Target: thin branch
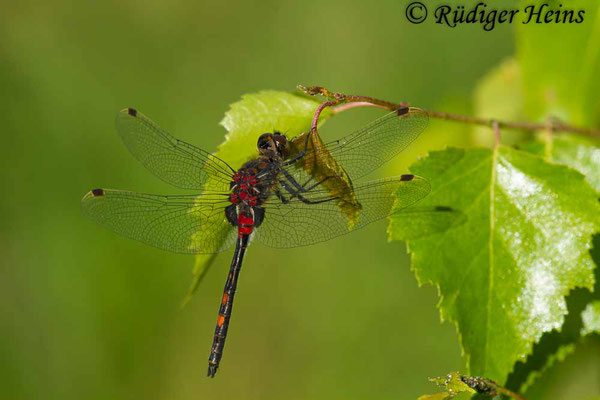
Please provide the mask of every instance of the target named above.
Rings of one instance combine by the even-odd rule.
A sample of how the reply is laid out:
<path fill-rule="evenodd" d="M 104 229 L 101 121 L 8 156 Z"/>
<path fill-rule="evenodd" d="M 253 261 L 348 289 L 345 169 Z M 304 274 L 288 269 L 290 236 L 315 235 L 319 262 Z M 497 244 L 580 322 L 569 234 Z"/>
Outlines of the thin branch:
<path fill-rule="evenodd" d="M 500 386 L 496 386 L 496 390 L 500 393 L 518 400 L 527 400 L 526 398 L 519 394 L 509 390 L 505 388 Z"/>
<path fill-rule="evenodd" d="M 329 101 L 322 103 L 317 109 L 314 114 L 313 119 L 311 125 L 311 133 L 313 133 L 317 132 L 317 127 L 319 118 L 323 110 L 327 107 L 329 107 L 338 104 L 337 101 Z"/>
<path fill-rule="evenodd" d="M 592 128 L 577 127 L 556 119 L 552 119 L 547 123 L 519 122 L 511 121 L 504 121 L 496 119 L 490 119 L 454 114 L 429 110 L 424 110 L 428 115 L 435 118 L 460 122 L 470 124 L 492 127 L 494 123 L 497 123 L 499 128 L 504 128 L 527 131 L 542 131 L 547 130 L 577 133 L 586 136 L 600 138 L 600 130 Z"/>
<path fill-rule="evenodd" d="M 346 103 L 336 106 L 331 109 L 334 113 L 335 114 L 345 111 L 349 109 L 361 107 L 373 107 L 385 109 L 388 109 L 388 107 L 367 102 L 361 102 L 363 101 L 360 102 Z"/>
<path fill-rule="evenodd" d="M 600 138 L 600 129 L 573 126 L 555 118 L 549 119 L 547 123 L 520 122 L 514 121 L 504 121 L 497 119 L 482 118 L 449 113 L 431 110 L 424 110 L 428 115 L 434 118 L 490 127 L 496 123 L 499 128 L 506 128 L 515 130 L 530 131 L 553 131 L 570 132 L 590 137 Z M 337 106 L 332 108 L 334 113 L 342 112 L 352 108 L 368 106 L 372 106 L 387 109 L 392 111 L 402 107 L 407 106 L 407 103 L 395 103 L 366 96 L 347 95 L 345 94 L 332 92 L 324 88 L 316 86 L 307 87 L 301 86 L 297 88 L 308 94 L 313 96 L 318 94 L 328 98 L 327 106 Z"/>

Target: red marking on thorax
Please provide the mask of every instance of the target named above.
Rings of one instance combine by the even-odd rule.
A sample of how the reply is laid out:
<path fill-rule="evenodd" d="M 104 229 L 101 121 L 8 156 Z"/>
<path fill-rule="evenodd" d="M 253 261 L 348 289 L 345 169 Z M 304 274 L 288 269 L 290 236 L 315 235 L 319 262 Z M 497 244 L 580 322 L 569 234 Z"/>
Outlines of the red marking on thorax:
<path fill-rule="evenodd" d="M 250 206 L 256 206 L 258 202 L 258 197 L 255 195 L 260 192 L 255 186 L 257 183 L 256 175 L 252 174 L 248 175 L 237 173 L 232 177 L 235 184 L 233 187 L 233 193 L 230 194 L 229 199 L 232 203 L 237 204 L 242 202 Z"/>

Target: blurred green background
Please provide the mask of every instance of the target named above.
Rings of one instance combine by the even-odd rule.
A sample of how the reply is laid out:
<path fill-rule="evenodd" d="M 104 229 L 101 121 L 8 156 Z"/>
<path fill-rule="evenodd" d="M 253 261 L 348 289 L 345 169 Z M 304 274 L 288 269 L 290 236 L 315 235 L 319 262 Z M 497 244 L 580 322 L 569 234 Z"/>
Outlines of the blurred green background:
<path fill-rule="evenodd" d="M 5 1 L 0 14 L 0 113 L 2 120 L 1 173 L 3 185 L 0 213 L 0 396 L 7 399 L 264 398 L 413 399 L 434 389 L 426 378 L 463 368 L 456 332 L 450 324 L 440 324 L 435 287 L 418 288 L 403 243 L 387 243 L 385 221 L 328 243 L 291 250 L 274 250 L 254 244 L 245 262 L 222 369 L 213 381 L 204 377 L 220 297 L 232 254 L 220 254 L 190 305 L 179 308 L 191 280 L 192 257 L 170 254 L 118 236 L 83 218 L 78 203 L 85 192 L 97 186 L 158 193 L 180 193 L 147 172 L 129 153 L 116 134 L 113 123 L 116 112 L 127 106 L 136 107 L 176 136 L 212 152 L 222 140 L 225 130 L 217 124 L 230 104 L 246 93 L 264 89 L 293 90 L 297 84 L 320 85 L 335 90 L 378 97 L 451 112 L 472 113 L 472 93 L 482 75 L 514 52 L 514 27 L 504 25 L 485 33 L 479 25 L 451 29 L 430 24 L 410 25 L 404 18 L 405 1 L 267 1 L 261 2 L 153 1 Z M 470 137 L 456 125 L 432 121 L 430 130 L 398 161 L 378 174 L 402 173 L 416 156 L 447 145 L 469 145 Z M 324 138 L 336 138 L 380 114 L 375 110 L 356 110 L 330 120 L 321 132 Z"/>

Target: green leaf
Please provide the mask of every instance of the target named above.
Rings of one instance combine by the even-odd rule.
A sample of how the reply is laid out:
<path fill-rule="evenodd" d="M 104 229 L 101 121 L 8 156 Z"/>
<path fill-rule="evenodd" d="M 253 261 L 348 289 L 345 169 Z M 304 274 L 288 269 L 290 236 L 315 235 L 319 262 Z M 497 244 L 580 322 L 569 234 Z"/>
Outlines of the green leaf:
<path fill-rule="evenodd" d="M 430 381 L 435 383 L 439 386 L 445 388 L 447 392 L 452 393 L 466 392 L 473 394 L 477 392 L 467 385 L 461 378 L 461 374 L 458 372 L 453 372 L 444 377 L 429 378 Z"/>
<path fill-rule="evenodd" d="M 388 233 L 390 240 L 394 240 L 394 237 L 400 237 L 404 240 L 409 240 L 421 238 L 441 233 L 449 229 L 465 223 L 467 219 L 464 213 L 446 206 L 439 205 L 434 207 L 428 207 L 414 206 L 407 209 L 403 209 L 399 212 L 395 212 L 391 215 L 388 227 Z"/>
<path fill-rule="evenodd" d="M 467 400 L 473 397 L 473 393 L 464 391 L 466 392 L 451 393 L 447 392 L 441 392 L 429 395 L 424 395 L 420 396 L 417 400 Z"/>
<path fill-rule="evenodd" d="M 584 175 L 589 183 L 600 193 L 600 142 L 591 138 L 587 138 L 572 134 L 561 134 L 557 136 L 551 136 L 547 134 L 543 134 L 539 136 L 537 141 L 526 144 L 521 147 L 522 149 L 539 155 L 551 161 L 567 165 L 577 170 Z"/>
<path fill-rule="evenodd" d="M 189 288 L 187 294 L 182 302 L 181 307 L 185 307 L 191 300 L 200 283 L 204 279 L 216 257 L 216 253 L 211 254 L 200 254 L 196 255 L 195 260 L 193 271 L 193 278 L 192 283 Z"/>
<path fill-rule="evenodd" d="M 582 316 L 583 311 L 589 303 L 600 298 L 600 270 L 596 267 L 594 271 L 595 283 L 592 293 L 586 289 L 574 289 L 567 298 L 567 306 L 568 312 L 561 330 L 545 333 L 539 342 L 535 344 L 532 354 L 523 362 L 518 362 L 509 377 L 506 386 L 510 389 L 524 393 L 532 386 L 534 382 L 555 364 L 562 361 L 575 351 L 576 345 L 581 339 L 581 333 L 583 325 Z M 597 266 L 600 262 L 600 235 L 596 234 L 593 238 L 593 247 L 591 251 L 591 256 Z"/>
<path fill-rule="evenodd" d="M 438 387 L 443 387 L 445 391 L 443 392 L 437 393 L 430 395 L 424 395 L 419 397 L 418 400 L 447 400 L 455 398 L 458 394 L 465 393 L 469 395 L 467 398 L 471 395 L 477 393 L 477 392 L 466 384 L 461 378 L 461 374 L 458 372 L 453 372 L 443 377 L 429 378 L 429 381 L 436 383 Z"/>
<path fill-rule="evenodd" d="M 561 330 L 545 333 L 539 342 L 535 344 L 531 355 L 523 362 L 518 362 L 509 377 L 506 386 L 524 394 L 533 384 L 539 378 L 556 363 L 564 361 L 567 357 L 575 351 L 576 345 L 579 339 L 579 330 L 581 325 L 580 308 L 582 306 L 579 302 L 589 296 L 589 292 L 578 289 L 576 293 L 572 293 L 567 299 L 567 306 L 568 312 Z"/>
<path fill-rule="evenodd" d="M 583 327 L 581 333 L 583 335 L 588 335 L 592 333 L 596 333 L 600 334 L 600 299 L 588 304 L 582 315 Z"/>
<path fill-rule="evenodd" d="M 443 377 L 429 378 L 430 382 L 434 382 L 440 387 L 445 387 L 445 392 L 438 393 L 431 395 L 425 395 L 418 398 L 418 400 L 438 400 L 463 399 L 470 399 L 474 394 L 481 395 L 474 398 L 491 398 L 501 394 L 513 399 L 523 399 L 520 395 L 510 390 L 499 385 L 493 380 L 483 377 L 462 375 L 458 372 L 454 372 Z"/>
<path fill-rule="evenodd" d="M 529 389 L 534 384 L 536 380 L 543 376 L 546 371 L 547 371 L 557 363 L 564 361 L 567 357 L 575 352 L 576 346 L 576 341 L 572 340 L 560 345 L 556 348 L 549 349 L 546 353 L 541 353 L 542 361 L 543 361 L 541 365 L 529 370 L 524 380 L 520 385 L 516 385 L 519 391 L 523 393 Z M 558 338 L 554 340 L 560 340 L 560 334 L 557 332 Z"/>
<path fill-rule="evenodd" d="M 423 395 L 418 398 L 418 400 L 446 400 L 450 398 L 448 393 L 446 392 L 439 392 L 439 393 L 428 395 Z"/>
<path fill-rule="evenodd" d="M 556 29 L 540 25 L 520 25 L 517 30 L 518 58 L 521 74 L 521 93 L 525 93 L 525 110 L 530 118 L 540 118 L 555 115 L 571 123 L 592 126 L 597 125 L 599 100 L 596 94 L 599 84 L 597 77 L 600 67 L 599 53 L 600 47 L 597 38 L 600 34 L 600 15 L 597 1 L 576 1 L 568 4 L 569 9 L 582 9 L 586 11 L 584 23 L 576 25 L 566 24 Z M 546 333 L 534 347 L 532 355 L 517 364 L 507 383 L 508 387 L 524 392 L 535 380 L 556 363 L 563 360 L 574 351 L 576 344 L 579 340 L 582 323 L 580 315 L 582 310 L 592 297 L 598 297 L 598 286 L 595 295 L 583 290 L 573 292 L 567 299 L 569 314 L 560 332 Z M 520 146 L 521 149 L 539 155 L 550 161 L 570 166 L 585 175 L 587 181 L 600 193 L 600 154 L 597 141 L 570 134 L 553 135 L 544 133 L 537 135 L 536 141 Z M 522 102 L 518 94 L 505 96 L 510 100 Z M 537 8 L 543 1 L 536 1 Z"/>
<path fill-rule="evenodd" d="M 290 138 L 301 134 L 309 129 L 313 115 L 320 102 L 316 99 L 279 91 L 262 91 L 258 93 L 244 95 L 241 100 L 232 104 L 221 122 L 228 132 L 223 143 L 218 146 L 218 151 L 213 153 L 228 162 L 233 168 L 237 168 L 256 155 L 256 146 L 258 137 L 263 133 L 277 131 L 285 134 Z M 200 255 L 196 256 L 193 282 L 183 303 L 184 305 L 188 302 L 215 259 L 214 255 Z M 320 118 L 320 124 L 333 114 L 326 108 Z M 229 233 L 231 228 L 227 228 L 223 233 L 223 239 Z M 212 184 L 209 180 L 205 188 L 210 189 Z"/>
<path fill-rule="evenodd" d="M 413 166 L 411 171 L 428 179 L 432 186 L 432 193 L 419 204 L 424 207 L 443 204 L 462 211 L 466 216 L 467 222 L 438 233 L 407 241 L 412 258 L 412 267 L 420 283 L 429 283 L 437 286 L 441 297 L 438 305 L 443 319 L 456 324 L 470 373 L 491 378 L 502 384 L 516 361 L 525 359 L 544 332 L 561 328 L 566 312 L 565 296 L 575 287 L 592 288 L 594 264 L 589 253 L 592 234 L 600 229 L 600 208 L 595 193 L 578 172 L 563 166 L 551 164 L 534 155 L 500 146 L 497 150 L 483 149 L 464 150 L 454 149 L 433 153 Z M 406 240 L 406 232 L 394 229 L 394 216 L 391 217 L 390 239 Z"/>
<path fill-rule="evenodd" d="M 600 98 L 598 94 L 600 87 L 598 76 L 600 68 L 600 5 L 596 0 L 573 0 L 564 5 L 563 10 L 585 10 L 583 23 L 517 24 L 517 57 L 521 65 L 527 115 L 537 118 L 553 115 L 572 123 L 586 125 L 596 125 L 599 120 Z M 539 8 L 542 3 L 549 3 L 545 0 L 538 0 L 525 4 L 528 6 L 532 4 Z M 546 6 L 546 10 L 559 8 L 557 2 L 550 2 L 550 7 Z"/>

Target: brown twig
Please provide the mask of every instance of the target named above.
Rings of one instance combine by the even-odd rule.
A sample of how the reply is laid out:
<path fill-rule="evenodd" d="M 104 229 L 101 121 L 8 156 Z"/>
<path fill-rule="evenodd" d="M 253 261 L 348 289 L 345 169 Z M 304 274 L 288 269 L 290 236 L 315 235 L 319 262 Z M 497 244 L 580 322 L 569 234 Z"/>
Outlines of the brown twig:
<path fill-rule="evenodd" d="M 360 101 L 362 102 L 346 103 L 333 107 L 332 110 L 335 113 L 339 113 L 345 111 L 349 109 L 361 107 L 373 107 L 385 109 L 388 109 L 388 107 L 367 102 L 364 102 Z"/>
<path fill-rule="evenodd" d="M 504 121 L 496 119 L 491 119 L 474 117 L 448 113 L 429 110 L 424 111 L 430 116 L 435 118 L 454 121 L 471 124 L 492 127 L 494 123 L 497 123 L 499 128 L 505 128 L 517 130 L 532 131 L 540 131 L 549 130 L 550 123 L 550 130 L 555 131 L 570 132 L 592 137 L 600 138 L 600 130 L 591 128 L 576 127 L 553 118 L 549 123 L 520 122 L 512 121 Z"/>
<path fill-rule="evenodd" d="M 428 115 L 434 118 L 465 123 L 475 125 L 487 126 L 493 128 L 495 123 L 498 129 L 503 128 L 526 131 L 559 131 L 576 133 L 585 136 L 600 138 L 600 129 L 573 126 L 557 119 L 552 119 L 545 123 L 522 122 L 512 121 L 504 121 L 497 119 L 482 118 L 429 110 L 424 110 Z M 407 103 L 396 103 L 365 96 L 347 95 L 345 94 L 332 92 L 324 88 L 316 86 L 307 87 L 301 86 L 297 87 L 308 95 L 314 95 L 320 94 L 329 100 L 327 106 L 338 106 L 331 109 L 335 114 L 353 108 L 367 106 L 371 106 L 388 109 L 392 111 L 402 107 L 407 106 Z"/>
<path fill-rule="evenodd" d="M 511 391 L 505 388 L 500 386 L 496 386 L 496 390 L 500 393 L 518 400 L 527 400 L 526 398 L 519 394 Z"/>
<path fill-rule="evenodd" d="M 327 107 L 329 107 L 338 104 L 337 101 L 329 101 L 322 103 L 317 109 L 314 114 L 313 119 L 311 125 L 311 133 L 315 133 L 317 130 L 318 121 L 321 114 L 323 110 Z"/>

